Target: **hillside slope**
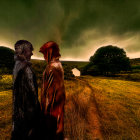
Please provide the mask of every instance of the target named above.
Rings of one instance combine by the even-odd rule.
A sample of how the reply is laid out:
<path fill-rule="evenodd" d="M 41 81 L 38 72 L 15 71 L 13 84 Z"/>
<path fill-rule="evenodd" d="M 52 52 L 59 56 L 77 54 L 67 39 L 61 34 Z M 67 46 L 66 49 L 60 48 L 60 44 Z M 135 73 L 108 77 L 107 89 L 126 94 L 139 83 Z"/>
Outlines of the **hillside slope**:
<path fill-rule="evenodd" d="M 101 139 L 102 137 L 106 140 L 123 140 L 121 139 L 127 140 L 131 139 L 132 140 L 136 140 L 140 139 L 140 107 L 139 109 L 140 103 L 140 82 L 136 82 L 120 80 L 110 78 L 100 77 L 85 76 L 71 80 L 65 80 L 66 95 L 65 114 L 65 136 L 70 140 L 94 140 L 95 137 Z M 12 90 L 6 91 L 0 91 L 0 115 L 1 113 L 0 120 L 0 139 L 5 139 L 9 140 L 10 138 L 11 127 L 12 109 Z M 13 79 L 9 77 L 9 80 L 5 80 L 6 86 Z M 39 100 L 40 98 L 40 91 L 41 91 L 39 86 Z"/>

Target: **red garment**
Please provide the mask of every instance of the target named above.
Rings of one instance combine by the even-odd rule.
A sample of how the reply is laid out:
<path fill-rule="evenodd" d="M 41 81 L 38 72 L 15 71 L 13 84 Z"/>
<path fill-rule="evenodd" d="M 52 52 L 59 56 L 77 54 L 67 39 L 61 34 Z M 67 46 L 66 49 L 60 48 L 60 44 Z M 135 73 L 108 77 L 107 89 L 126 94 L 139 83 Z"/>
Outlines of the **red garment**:
<path fill-rule="evenodd" d="M 50 62 L 47 66 L 43 74 L 43 85 L 41 99 L 41 105 L 43 114 L 45 115 L 49 114 L 57 118 L 57 133 L 65 131 L 64 130 L 64 113 L 65 95 L 64 78 L 64 72 L 61 64 L 59 60 L 53 60 L 55 61 L 50 61 Z"/>

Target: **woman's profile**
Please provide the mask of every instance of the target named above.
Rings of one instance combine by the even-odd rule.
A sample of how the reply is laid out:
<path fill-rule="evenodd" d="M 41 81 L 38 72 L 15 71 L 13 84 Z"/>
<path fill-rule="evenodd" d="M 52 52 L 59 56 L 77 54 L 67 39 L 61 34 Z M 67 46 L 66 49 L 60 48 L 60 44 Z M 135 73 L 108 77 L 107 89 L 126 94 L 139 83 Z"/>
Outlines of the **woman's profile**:
<path fill-rule="evenodd" d="M 43 83 L 41 97 L 41 106 L 43 119 L 42 120 L 43 129 L 42 132 L 44 136 L 42 136 L 52 140 L 60 140 L 64 139 L 63 133 L 64 129 L 64 112 L 65 96 L 64 77 L 64 72 L 60 61 L 59 60 L 60 56 L 59 49 L 58 45 L 54 42 L 52 41 L 50 41 L 46 43 L 40 48 L 40 52 L 43 53 L 45 59 L 47 63 L 47 65 L 44 71 L 43 76 Z"/>

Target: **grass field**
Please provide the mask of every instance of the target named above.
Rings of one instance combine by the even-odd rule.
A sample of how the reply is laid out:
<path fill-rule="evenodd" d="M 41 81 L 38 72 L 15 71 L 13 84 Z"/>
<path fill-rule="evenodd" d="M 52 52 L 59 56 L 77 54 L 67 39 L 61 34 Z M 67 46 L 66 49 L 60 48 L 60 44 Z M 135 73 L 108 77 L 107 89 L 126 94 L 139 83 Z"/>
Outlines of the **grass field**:
<path fill-rule="evenodd" d="M 101 123 L 102 125 L 103 135 L 105 139 L 118 140 L 136 140 L 140 139 L 140 88 L 140 82 L 125 81 L 121 80 L 117 80 L 106 78 L 99 77 L 95 78 L 91 77 L 85 77 L 86 81 L 93 87 L 95 95 L 96 101 L 97 101 L 100 118 Z"/>
<path fill-rule="evenodd" d="M 140 82 L 127 81 L 109 78 L 99 77 L 86 76 L 78 78 L 71 80 L 65 80 L 66 94 L 67 100 L 66 98 L 65 113 L 65 136 L 70 140 L 90 140 L 94 139 L 95 133 L 97 128 L 94 127 L 94 121 L 93 117 L 95 112 L 92 111 L 92 107 L 94 106 L 94 103 L 96 103 L 97 111 L 99 118 L 101 131 L 102 135 L 105 140 L 139 140 L 140 138 Z M 5 76 L 0 79 L 0 84 L 3 83 L 3 85 L 0 85 L 0 140 L 9 140 L 11 131 L 12 105 L 12 89 L 11 91 L 12 77 L 10 76 Z M 40 87 L 39 89 L 39 96 L 40 94 Z"/>

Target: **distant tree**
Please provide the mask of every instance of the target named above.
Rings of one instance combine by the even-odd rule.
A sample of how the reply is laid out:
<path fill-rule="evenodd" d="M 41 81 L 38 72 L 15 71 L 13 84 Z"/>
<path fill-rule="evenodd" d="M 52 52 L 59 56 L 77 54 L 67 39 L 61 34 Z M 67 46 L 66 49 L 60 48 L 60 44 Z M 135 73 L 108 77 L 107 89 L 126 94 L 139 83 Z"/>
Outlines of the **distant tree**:
<path fill-rule="evenodd" d="M 74 76 L 72 72 L 72 68 L 74 67 L 67 64 L 63 64 L 64 74 L 64 78 L 65 80 L 69 80 L 73 78 Z"/>
<path fill-rule="evenodd" d="M 12 72 L 14 65 L 14 50 L 11 49 L 3 46 L 0 46 L 0 74 L 5 73 L 5 74 L 8 73 L 12 73 Z"/>
<path fill-rule="evenodd" d="M 109 46 L 104 46 L 98 49 L 93 56 L 90 57 L 90 65 L 94 65 L 96 68 L 100 73 L 101 74 L 107 75 L 112 74 L 119 73 L 121 71 L 126 71 L 130 70 L 130 64 L 129 59 L 126 55 L 126 52 L 122 49 L 116 46 L 108 45 Z"/>

